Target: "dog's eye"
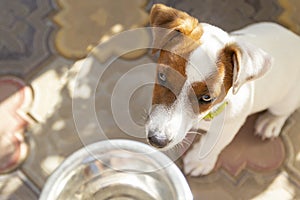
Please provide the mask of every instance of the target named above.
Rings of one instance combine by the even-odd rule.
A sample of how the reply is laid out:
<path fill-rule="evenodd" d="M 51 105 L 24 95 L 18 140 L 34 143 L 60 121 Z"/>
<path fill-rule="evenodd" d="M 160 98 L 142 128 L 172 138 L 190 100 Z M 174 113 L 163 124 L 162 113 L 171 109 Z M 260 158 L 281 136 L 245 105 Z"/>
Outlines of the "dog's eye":
<path fill-rule="evenodd" d="M 159 79 L 163 82 L 167 81 L 166 80 L 166 75 L 164 73 L 160 72 L 158 74 Z"/>
<path fill-rule="evenodd" d="M 209 95 L 204 95 L 202 96 L 198 99 L 199 103 L 205 104 L 206 103 L 210 103 L 215 99 Z"/>

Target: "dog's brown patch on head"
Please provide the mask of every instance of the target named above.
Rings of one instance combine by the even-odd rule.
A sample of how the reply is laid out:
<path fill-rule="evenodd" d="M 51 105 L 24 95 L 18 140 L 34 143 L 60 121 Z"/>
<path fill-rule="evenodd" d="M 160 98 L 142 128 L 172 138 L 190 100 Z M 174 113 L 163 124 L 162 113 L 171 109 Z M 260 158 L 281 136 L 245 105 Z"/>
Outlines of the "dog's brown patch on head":
<path fill-rule="evenodd" d="M 199 103 L 199 99 L 200 99 L 202 95 L 209 95 L 209 90 L 207 85 L 206 82 L 194 82 L 192 85 L 191 91 L 189 93 L 189 99 L 192 105 L 194 112 L 197 113 L 204 112 L 210 108 L 212 106 L 209 104 L 201 104 Z"/>
<path fill-rule="evenodd" d="M 154 88 L 153 95 L 152 104 L 164 104 L 169 106 L 176 100 L 176 96 L 178 96 L 186 80 L 185 67 L 187 60 L 182 57 L 167 51 L 161 51 L 161 54 L 158 60 L 157 72 L 156 79 L 156 83 Z M 164 80 L 160 77 L 163 76 Z"/>
<path fill-rule="evenodd" d="M 234 56 L 236 55 L 236 51 L 239 51 L 239 47 L 231 44 L 224 47 L 219 53 L 217 60 L 217 67 L 215 72 L 203 82 L 196 82 L 191 85 L 193 90 L 190 94 L 190 101 L 193 102 L 193 107 L 194 111 L 200 113 L 204 112 L 208 110 L 213 106 L 222 102 L 226 96 L 229 90 L 233 85 L 233 78 Z M 199 100 L 203 95 L 208 95 L 210 96 L 215 100 L 210 103 L 200 103 Z M 195 107 L 196 104 L 199 107 Z M 197 99 L 199 101 L 196 103 Z"/>
<path fill-rule="evenodd" d="M 208 110 L 213 106 L 221 102 L 222 102 L 226 95 L 224 91 L 223 82 L 224 74 L 222 69 L 218 70 L 204 81 L 202 82 L 194 82 L 192 85 L 191 91 L 189 93 L 189 99 L 192 104 L 194 112 L 196 113 L 200 113 L 204 112 Z M 205 102 L 201 101 L 201 97 L 203 96 L 206 95 L 210 96 L 213 100 L 210 102 Z"/>
<path fill-rule="evenodd" d="M 167 29 L 170 31 L 182 33 L 185 37 L 188 37 L 195 41 L 199 41 L 203 33 L 202 27 L 199 24 L 197 19 L 193 17 L 182 11 L 166 6 L 162 4 L 155 4 L 152 8 L 150 14 L 150 22 L 151 26 L 156 27 Z M 163 43 L 163 39 L 165 39 L 166 38 L 156 37 L 154 36 L 156 41 L 159 41 Z M 167 34 L 171 32 L 165 32 Z"/>
<path fill-rule="evenodd" d="M 154 39 L 153 44 L 154 47 L 153 52 L 154 53 L 160 50 L 160 55 L 158 61 L 157 74 L 161 70 L 161 66 L 169 67 L 170 71 L 175 70 L 182 76 L 174 75 L 177 73 L 169 73 L 167 77 L 168 85 L 161 84 L 161 83 L 157 77 L 153 93 L 153 99 L 152 104 L 162 104 L 171 105 L 176 99 L 176 95 L 178 95 L 186 79 L 186 69 L 187 61 L 191 52 L 195 50 L 200 44 L 200 39 L 203 33 L 203 31 L 196 18 L 192 17 L 186 13 L 161 4 L 156 4 L 151 8 L 150 18 L 150 22 L 153 27 L 159 27 L 153 30 L 153 35 Z"/>
<path fill-rule="evenodd" d="M 186 77 L 186 73 L 185 70 L 187 62 L 187 60 L 183 57 L 179 55 L 172 53 L 168 51 L 162 50 L 160 55 L 158 59 L 158 64 L 171 67 L 172 68 L 178 72 L 183 76 Z"/>

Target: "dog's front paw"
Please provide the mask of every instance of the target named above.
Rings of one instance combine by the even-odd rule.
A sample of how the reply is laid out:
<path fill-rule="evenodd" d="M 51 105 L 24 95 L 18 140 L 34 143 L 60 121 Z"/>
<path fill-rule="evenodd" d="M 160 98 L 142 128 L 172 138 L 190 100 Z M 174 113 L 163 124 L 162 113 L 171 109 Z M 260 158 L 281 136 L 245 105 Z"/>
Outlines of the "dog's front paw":
<path fill-rule="evenodd" d="M 261 139 L 272 138 L 278 137 L 284 124 L 288 116 L 277 116 L 267 111 L 268 112 L 263 113 L 256 121 L 255 128 L 255 134 L 260 136 L 263 138 Z"/>
<path fill-rule="evenodd" d="M 187 155 L 184 156 L 183 160 L 184 168 L 184 172 L 186 175 L 197 176 L 201 175 L 205 175 L 212 171 L 215 165 L 218 156 L 212 156 L 210 155 L 202 159 L 199 158 L 199 148 L 194 148 L 188 152 Z"/>

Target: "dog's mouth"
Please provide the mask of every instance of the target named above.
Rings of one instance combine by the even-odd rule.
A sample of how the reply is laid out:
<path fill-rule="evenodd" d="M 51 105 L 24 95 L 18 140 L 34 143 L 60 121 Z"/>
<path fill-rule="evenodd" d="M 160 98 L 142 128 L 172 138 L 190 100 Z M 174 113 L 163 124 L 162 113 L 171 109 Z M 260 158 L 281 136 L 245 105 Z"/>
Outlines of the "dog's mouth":
<path fill-rule="evenodd" d="M 150 145 L 158 149 L 163 150 L 169 150 L 175 147 L 176 148 L 185 148 L 183 149 L 189 148 L 190 145 L 192 145 L 194 139 L 200 136 L 200 137 L 206 133 L 204 130 L 198 129 L 190 129 L 190 130 L 186 132 L 185 136 L 180 140 L 177 142 L 175 142 L 173 138 L 169 139 L 167 136 L 160 134 L 155 134 L 155 132 L 149 131 L 148 130 L 148 135 L 147 140 Z"/>
<path fill-rule="evenodd" d="M 149 115 L 148 120 L 145 125 L 146 137 L 147 140 L 150 145 L 161 150 L 169 150 L 175 147 L 181 147 L 184 145 L 192 143 L 191 142 L 188 136 L 186 139 L 186 135 L 201 135 L 205 132 L 195 129 L 195 125 L 197 128 L 199 116 L 195 115 L 187 105 L 184 110 L 182 107 L 177 108 L 173 108 L 172 112 L 164 107 L 160 106 L 160 107 L 156 106 Z"/>

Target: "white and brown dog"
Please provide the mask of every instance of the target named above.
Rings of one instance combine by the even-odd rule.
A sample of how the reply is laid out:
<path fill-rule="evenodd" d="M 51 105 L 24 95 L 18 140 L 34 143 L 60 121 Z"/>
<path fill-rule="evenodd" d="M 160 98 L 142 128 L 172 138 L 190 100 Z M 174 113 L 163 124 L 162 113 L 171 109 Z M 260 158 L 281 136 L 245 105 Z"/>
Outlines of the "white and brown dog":
<path fill-rule="evenodd" d="M 154 41 L 155 47 L 154 52 L 159 51 L 156 82 L 153 93 L 152 109 L 146 124 L 147 137 L 151 145 L 163 149 L 170 149 L 182 141 L 190 129 L 200 129 L 200 120 L 210 116 L 212 124 L 205 135 L 193 147 L 186 155 L 183 160 L 185 173 L 195 176 L 208 173 L 213 169 L 219 154 L 232 140 L 249 115 L 267 109 L 267 111 L 259 117 L 256 123 L 256 133 L 264 138 L 272 138 L 278 136 L 286 120 L 300 105 L 300 89 L 299 85 L 300 71 L 300 38 L 288 30 L 279 25 L 272 23 L 257 23 L 232 33 L 228 33 L 214 26 L 204 23 L 198 23 L 198 20 L 181 11 L 159 4 L 152 6 L 150 17 L 151 26 L 168 30 L 162 34 L 158 31 L 154 31 Z"/>

